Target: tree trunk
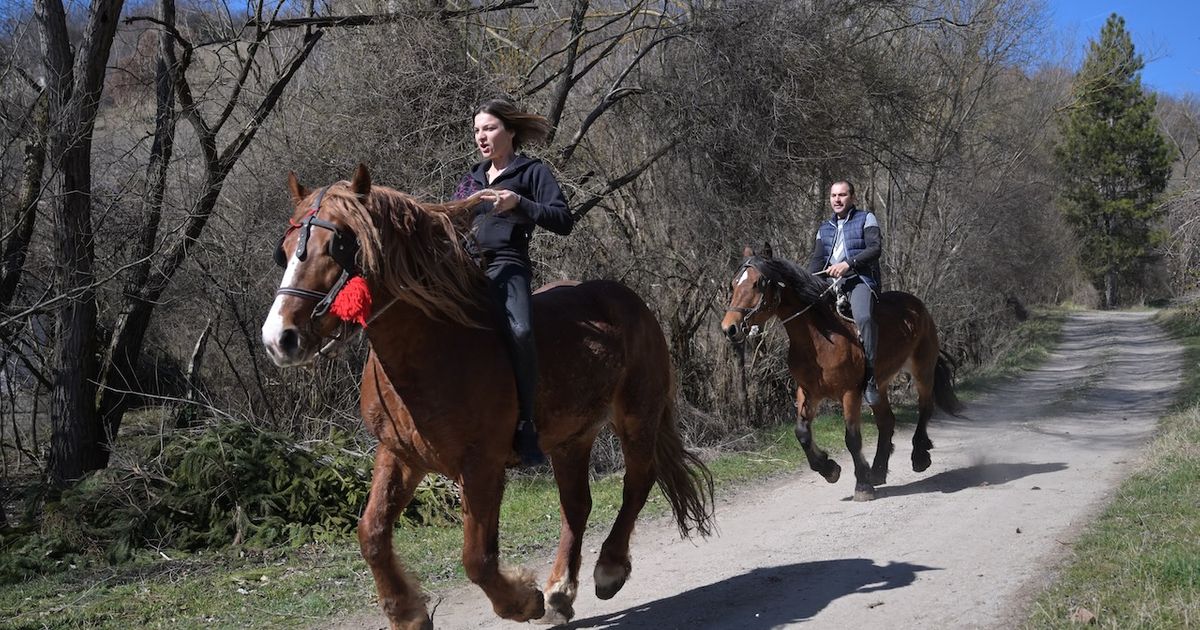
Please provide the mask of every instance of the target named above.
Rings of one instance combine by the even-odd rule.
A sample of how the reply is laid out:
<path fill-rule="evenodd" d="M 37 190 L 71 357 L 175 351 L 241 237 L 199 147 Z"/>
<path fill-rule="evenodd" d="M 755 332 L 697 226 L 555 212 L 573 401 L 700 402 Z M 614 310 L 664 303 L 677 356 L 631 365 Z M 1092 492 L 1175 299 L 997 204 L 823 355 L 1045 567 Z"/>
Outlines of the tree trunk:
<path fill-rule="evenodd" d="M 93 0 L 88 23 L 74 59 L 67 29 L 64 8 L 61 0 L 36 0 L 35 14 L 40 26 L 49 102 L 51 165 L 57 174 L 50 189 L 54 192 L 56 293 L 66 301 L 57 313 L 51 406 L 52 435 L 49 468 L 51 482 L 60 487 L 103 465 L 107 460 L 105 437 L 95 408 L 97 369 L 95 341 L 97 316 L 95 289 L 93 235 L 91 219 L 91 140 L 108 60 L 123 0 Z"/>
<path fill-rule="evenodd" d="M 125 283 L 125 302 L 115 324 L 101 378 L 104 388 L 99 405 L 99 413 L 108 435 L 117 436 L 122 415 L 140 399 L 143 387 L 137 370 L 145 334 L 151 322 L 153 305 L 146 302 L 144 295 L 150 277 L 162 213 L 168 170 L 172 156 L 176 124 L 175 107 L 175 75 L 177 68 L 174 37 L 165 27 L 159 34 L 159 51 L 155 72 L 156 100 L 155 132 L 146 173 L 146 187 L 142 197 L 143 221 L 132 258 L 136 262 L 129 270 Z M 160 0 L 159 18 L 165 26 L 175 27 L 175 0 Z"/>
<path fill-rule="evenodd" d="M 188 390 L 185 396 L 186 403 L 194 403 L 199 397 L 199 380 L 207 344 L 215 321 L 210 318 L 195 345 L 188 365 L 186 379 L 187 377 Z M 191 404 L 185 404 L 176 415 L 176 428 L 187 428 L 192 425 L 197 414 L 195 407 Z"/>
<path fill-rule="evenodd" d="M 49 121 L 48 117 L 49 99 L 44 89 L 36 101 L 24 151 L 24 169 L 13 230 L 4 245 L 3 268 L 0 272 L 0 309 L 9 306 L 15 296 L 23 270 L 30 242 L 34 231 L 37 205 L 39 200 L 46 157 L 46 138 Z"/>
<path fill-rule="evenodd" d="M 1118 272 L 1114 269 L 1110 269 L 1105 273 L 1104 300 L 1104 305 L 1106 309 L 1111 309 L 1116 308 L 1118 300 L 1117 290 L 1118 278 Z"/>

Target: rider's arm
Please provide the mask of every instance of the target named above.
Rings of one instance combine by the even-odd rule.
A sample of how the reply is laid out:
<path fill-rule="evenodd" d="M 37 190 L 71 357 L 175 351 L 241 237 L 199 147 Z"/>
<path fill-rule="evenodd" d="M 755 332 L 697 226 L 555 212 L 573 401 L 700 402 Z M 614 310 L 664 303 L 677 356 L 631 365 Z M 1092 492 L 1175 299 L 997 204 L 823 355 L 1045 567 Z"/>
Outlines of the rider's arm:
<path fill-rule="evenodd" d="M 829 255 L 824 250 L 824 246 L 818 231 L 809 264 L 809 272 L 814 274 L 825 269 L 825 265 Z"/>
<path fill-rule="evenodd" d="M 882 252 L 882 238 L 880 229 L 873 214 L 869 214 L 864 231 L 864 240 L 866 244 L 864 250 L 857 255 L 848 260 L 850 267 L 859 272 L 866 272 L 870 264 L 878 260 Z"/>
<path fill-rule="evenodd" d="M 541 163 L 535 163 L 527 170 L 532 197 L 521 196 L 518 202 L 517 209 L 539 226 L 561 235 L 566 235 L 571 232 L 574 222 L 574 218 L 569 209 L 564 195 L 556 179 L 547 167 Z"/>

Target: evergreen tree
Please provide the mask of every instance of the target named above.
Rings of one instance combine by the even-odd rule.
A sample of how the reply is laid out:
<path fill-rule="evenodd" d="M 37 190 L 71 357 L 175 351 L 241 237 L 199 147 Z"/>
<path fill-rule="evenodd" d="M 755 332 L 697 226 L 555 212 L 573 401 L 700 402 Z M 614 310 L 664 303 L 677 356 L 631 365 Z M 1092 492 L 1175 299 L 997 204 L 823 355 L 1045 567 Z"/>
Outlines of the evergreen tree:
<path fill-rule="evenodd" d="M 1102 29 L 1098 41 L 1093 41 L 1073 87 L 1073 104 L 1061 123 L 1062 137 L 1055 153 L 1062 172 L 1060 208 L 1081 241 L 1081 263 L 1097 285 L 1103 287 L 1105 307 L 1111 308 L 1117 304 L 1117 281 L 1121 274 L 1134 268 L 1164 237 L 1155 227 L 1166 211 L 1154 201 L 1165 188 L 1171 171 L 1172 151 L 1159 131 L 1154 113 L 1156 97 L 1143 91 L 1139 75 L 1144 63 L 1135 50 L 1123 18 L 1113 13 Z"/>

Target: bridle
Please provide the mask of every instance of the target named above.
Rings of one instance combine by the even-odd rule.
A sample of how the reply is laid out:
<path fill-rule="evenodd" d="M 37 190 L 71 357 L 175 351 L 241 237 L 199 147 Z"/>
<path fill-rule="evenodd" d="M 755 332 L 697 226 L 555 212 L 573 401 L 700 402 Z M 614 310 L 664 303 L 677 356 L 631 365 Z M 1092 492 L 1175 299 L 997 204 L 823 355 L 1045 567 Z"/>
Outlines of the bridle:
<path fill-rule="evenodd" d="M 738 324 L 744 324 L 744 322 L 761 311 L 766 307 L 766 291 L 760 290 L 766 287 L 760 287 L 758 303 L 753 307 L 738 307 L 732 306 L 726 309 L 726 312 L 735 312 L 743 315 L 743 320 Z M 766 280 L 766 276 L 757 266 L 752 263 L 752 259 L 747 259 L 737 271 L 735 277 L 740 276 L 746 269 L 754 269 L 760 273 L 763 280 Z M 774 303 L 768 308 L 774 308 L 778 306 L 781 301 L 781 296 L 776 290 Z"/>
<path fill-rule="evenodd" d="M 765 286 L 771 283 L 764 272 L 758 266 L 753 263 L 753 257 L 745 261 L 736 273 L 735 277 L 751 267 L 760 273 L 759 298 L 757 303 L 753 308 L 732 306 L 727 308 L 725 312 L 733 312 L 742 314 L 742 319 L 734 325 L 743 335 L 747 334 L 746 321 L 766 308 L 774 309 L 780 305 L 782 300 L 780 289 L 787 287 L 785 283 L 778 280 L 773 282 L 779 286 L 774 292 L 774 301 L 767 307 Z M 824 295 L 836 289 L 836 283 L 831 283 L 818 297 L 806 306 L 795 313 L 785 318 L 780 317 L 780 324 L 783 325 L 805 313 L 816 305 Z"/>
<path fill-rule="evenodd" d="M 320 209 L 320 205 L 328 189 L 327 185 L 319 190 L 307 213 L 299 221 L 289 220 L 290 226 L 278 242 L 274 254 L 274 261 L 282 268 L 287 268 L 287 257 L 283 249 L 283 242 L 292 231 L 301 230 L 294 255 L 298 260 L 303 261 L 307 258 L 307 244 L 314 226 L 332 231 L 333 236 L 328 245 L 328 253 L 341 268 L 339 278 L 327 292 L 321 292 L 295 287 L 279 287 L 275 295 L 288 295 L 316 301 L 309 320 L 316 320 L 327 313 L 334 301 L 349 279 L 358 274 L 357 257 L 360 247 L 357 237 L 352 233 L 343 232 L 338 226 L 317 216 Z"/>

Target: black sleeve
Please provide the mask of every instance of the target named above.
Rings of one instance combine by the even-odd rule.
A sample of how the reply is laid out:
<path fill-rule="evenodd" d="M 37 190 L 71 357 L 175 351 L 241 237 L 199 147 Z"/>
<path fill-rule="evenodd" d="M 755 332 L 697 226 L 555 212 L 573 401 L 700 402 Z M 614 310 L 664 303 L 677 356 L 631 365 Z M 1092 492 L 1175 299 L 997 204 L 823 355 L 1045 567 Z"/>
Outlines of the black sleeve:
<path fill-rule="evenodd" d="M 823 243 L 818 232 L 814 245 L 809 264 L 809 272 L 814 274 L 824 269 L 829 256 L 825 251 Z"/>
<path fill-rule="evenodd" d="M 878 226 L 869 226 L 864 229 L 864 239 L 866 243 L 865 249 L 860 253 L 848 261 L 851 267 L 862 274 L 867 271 L 870 265 L 880 258 L 882 250 L 882 240 L 881 231 Z"/>
<path fill-rule="evenodd" d="M 568 235 L 573 227 L 574 219 L 567 205 L 565 197 L 555 177 L 544 164 L 538 163 L 530 167 L 528 186 L 533 196 L 522 195 L 517 208 L 537 225 L 561 235 Z"/>

